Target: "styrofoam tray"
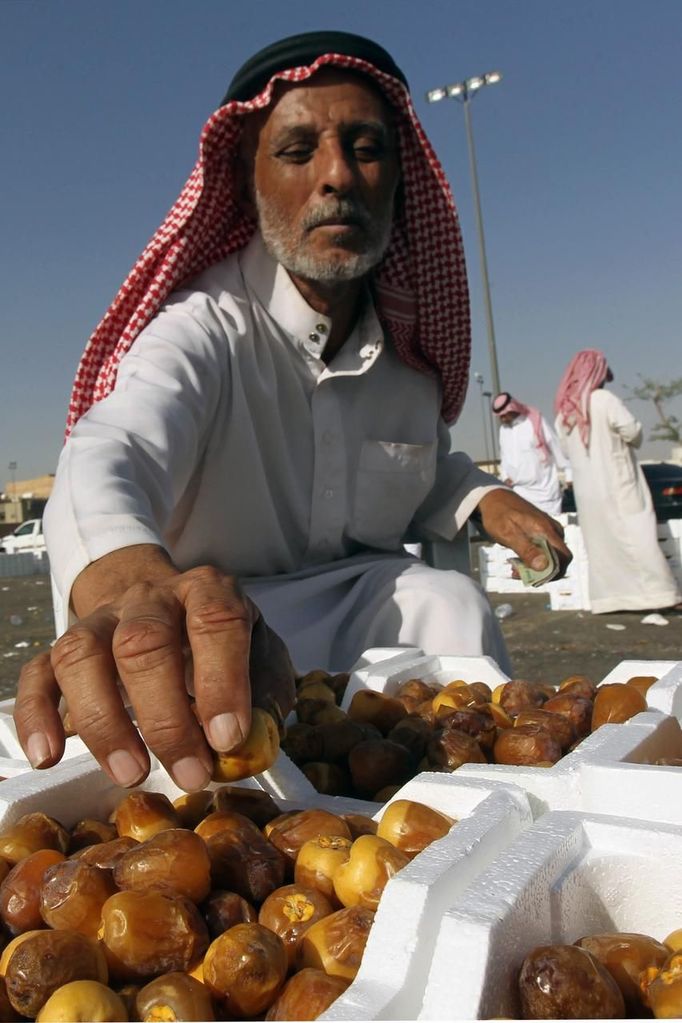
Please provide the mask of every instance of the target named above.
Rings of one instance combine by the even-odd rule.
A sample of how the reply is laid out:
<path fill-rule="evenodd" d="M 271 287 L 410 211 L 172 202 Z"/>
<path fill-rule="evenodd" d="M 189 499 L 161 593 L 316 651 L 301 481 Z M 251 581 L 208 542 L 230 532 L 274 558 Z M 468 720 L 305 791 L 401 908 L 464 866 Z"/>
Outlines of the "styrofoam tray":
<path fill-rule="evenodd" d="M 352 672 L 341 705 L 342 709 L 347 710 L 355 693 L 361 689 L 370 689 L 392 695 L 403 682 L 413 678 L 444 685 L 448 682 L 456 679 L 485 682 L 493 688 L 509 680 L 492 658 L 487 656 L 473 657 L 453 655 L 440 655 L 428 656 L 422 654 L 418 656 L 404 656 L 397 663 L 393 656 L 372 664 L 366 669 Z"/>
<path fill-rule="evenodd" d="M 351 985 L 320 1018 L 326 1020 L 414 1019 L 419 1011 L 441 917 L 445 908 L 532 820 L 530 808 L 524 795 L 516 787 L 461 780 L 452 775 L 425 773 L 407 783 L 392 799 L 414 799 L 459 820 L 445 837 L 433 843 L 389 881 L 383 892 L 358 974 Z M 373 816 L 378 820 L 385 812 L 387 804 Z"/>
<path fill-rule="evenodd" d="M 184 794 L 157 761 L 146 780 L 132 790 L 116 786 L 99 767 L 91 755 L 87 754 L 64 761 L 44 771 L 31 771 L 8 779 L 0 785 L 0 828 L 5 827 L 24 814 L 36 811 L 42 811 L 55 818 L 68 828 L 82 818 L 90 816 L 105 819 L 129 791 L 155 791 L 173 800 Z M 239 782 L 240 787 L 267 790 L 279 805 L 286 809 L 316 806 L 324 806 L 337 813 L 353 812 L 374 814 L 378 807 L 377 803 L 350 798 L 323 796 L 310 785 L 305 793 L 300 792 L 289 798 L 266 788 L 262 780 L 265 774 Z M 221 787 L 221 783 L 213 783 L 207 787 L 213 789 Z"/>
<path fill-rule="evenodd" d="M 682 831 L 676 827 L 595 815 L 555 812 L 521 833 L 445 912 L 436 942 L 420 1019 L 439 1020 L 490 1018 L 519 1018 L 515 992 L 517 973 L 525 956 L 537 945 L 573 942 L 586 934 L 617 930 L 646 933 L 660 940 L 682 923 L 682 885 L 678 869 L 682 853 Z"/>
<path fill-rule="evenodd" d="M 447 836 L 431 845 L 388 883 L 383 895 L 357 978 L 322 1019 L 415 1018 L 420 1007 L 442 913 L 465 887 L 533 820 L 528 801 L 519 789 L 436 774 L 424 774 L 408 783 L 393 797 L 418 800 L 458 820 Z M 41 810 L 69 827 L 85 816 L 106 818 L 128 791 L 113 784 L 89 756 L 69 759 L 46 772 L 32 772 L 0 784 L 0 828 L 6 827 L 23 814 Z M 380 818 L 387 807 L 360 800 L 322 795 L 312 789 L 308 799 L 275 799 L 282 810 L 318 806 L 337 813 L 356 812 Z M 172 800 L 183 794 L 164 770 L 156 766 L 139 789 L 162 793 Z"/>
<path fill-rule="evenodd" d="M 456 776 L 519 785 L 527 795 L 536 818 L 549 810 L 574 810 L 624 814 L 635 818 L 682 824 L 682 769 L 640 766 L 653 764 L 657 759 L 682 757 L 682 732 L 678 719 L 670 715 L 682 701 L 682 663 L 667 661 L 631 661 L 623 662 L 611 671 L 603 682 L 625 681 L 635 675 L 656 675 L 660 680 L 649 689 L 648 705 L 662 708 L 643 712 L 624 724 L 605 725 L 582 741 L 576 749 L 550 768 L 523 767 L 488 764 L 465 764 L 457 770 Z M 441 684 L 459 678 L 468 681 L 484 681 L 493 687 L 509 680 L 492 659 L 486 657 L 422 656 L 403 659 L 398 666 L 390 660 L 375 662 L 364 673 L 352 673 L 342 706 L 347 709 L 355 692 L 364 687 L 392 695 L 403 681 L 414 677 Z M 619 784 L 613 771 L 600 774 L 598 768 L 609 765 L 627 767 Z M 647 791 L 655 777 L 658 796 L 650 799 Z M 609 783 L 615 791 L 607 799 L 602 788 Z"/>

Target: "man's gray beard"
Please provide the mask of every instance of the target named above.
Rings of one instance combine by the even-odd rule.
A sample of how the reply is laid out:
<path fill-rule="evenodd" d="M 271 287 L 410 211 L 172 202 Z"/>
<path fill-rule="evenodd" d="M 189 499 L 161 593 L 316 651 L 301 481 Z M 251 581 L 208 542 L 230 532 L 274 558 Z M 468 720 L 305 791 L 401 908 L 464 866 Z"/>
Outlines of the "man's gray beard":
<path fill-rule="evenodd" d="M 344 255 L 323 256 L 312 254 L 293 237 L 291 226 L 272 200 L 265 200 L 256 189 L 255 196 L 260 230 L 266 248 L 270 255 L 290 273 L 310 281 L 333 282 L 356 279 L 365 275 L 381 261 L 389 245 L 393 218 L 390 205 L 381 220 L 372 222 L 369 213 L 355 202 L 347 199 L 322 200 L 312 213 L 307 214 L 302 226 L 304 230 L 337 213 L 342 216 L 352 216 L 360 221 L 366 233 L 366 251 L 361 253 L 349 251 Z"/>

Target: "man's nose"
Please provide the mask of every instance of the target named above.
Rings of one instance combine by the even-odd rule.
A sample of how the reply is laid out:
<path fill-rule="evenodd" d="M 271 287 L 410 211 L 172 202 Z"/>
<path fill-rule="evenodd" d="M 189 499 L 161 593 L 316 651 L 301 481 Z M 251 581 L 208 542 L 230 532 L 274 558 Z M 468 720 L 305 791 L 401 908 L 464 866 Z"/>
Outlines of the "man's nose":
<path fill-rule="evenodd" d="M 352 158 L 338 141 L 331 142 L 320 148 L 318 164 L 318 172 L 317 189 L 324 194 L 336 193 L 347 194 L 355 185 L 355 170 Z"/>

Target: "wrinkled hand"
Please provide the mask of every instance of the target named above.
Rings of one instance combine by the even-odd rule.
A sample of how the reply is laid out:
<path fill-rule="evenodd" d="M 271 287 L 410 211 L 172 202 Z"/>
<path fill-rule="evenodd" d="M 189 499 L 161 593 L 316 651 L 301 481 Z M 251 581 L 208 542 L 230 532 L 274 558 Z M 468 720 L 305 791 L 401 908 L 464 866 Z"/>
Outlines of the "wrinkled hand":
<path fill-rule="evenodd" d="M 539 535 L 545 537 L 550 545 L 557 551 L 562 576 L 573 557 L 563 539 L 563 528 L 559 523 L 512 491 L 499 488 L 485 494 L 479 504 L 483 528 L 493 540 L 514 550 L 524 563 L 539 572 L 547 567 L 547 558 L 530 538 Z"/>
<path fill-rule="evenodd" d="M 76 601 L 81 618 L 58 639 L 49 655 L 40 655 L 24 667 L 20 677 L 14 715 L 19 739 L 33 767 L 49 767 L 63 756 L 65 737 L 58 706 L 62 695 L 66 701 L 74 727 L 111 779 L 124 786 L 138 784 L 150 771 L 149 747 L 183 790 L 202 789 L 209 780 L 214 763 L 211 749 L 225 753 L 239 744 L 249 731 L 252 702 L 284 718 L 293 705 L 296 677 L 284 643 L 267 627 L 255 605 L 241 593 L 235 579 L 206 566 L 179 573 L 162 554 L 163 570 L 157 558 L 149 581 L 125 585 L 114 599 L 96 603 L 86 615 Z M 93 592 L 101 593 L 103 573 L 113 553 L 90 566 L 86 572 L 100 565 L 99 581 Z M 197 702 L 192 708 L 187 679 Z M 193 670 L 185 671 L 188 653 Z M 130 704 L 137 728 L 125 707 Z"/>

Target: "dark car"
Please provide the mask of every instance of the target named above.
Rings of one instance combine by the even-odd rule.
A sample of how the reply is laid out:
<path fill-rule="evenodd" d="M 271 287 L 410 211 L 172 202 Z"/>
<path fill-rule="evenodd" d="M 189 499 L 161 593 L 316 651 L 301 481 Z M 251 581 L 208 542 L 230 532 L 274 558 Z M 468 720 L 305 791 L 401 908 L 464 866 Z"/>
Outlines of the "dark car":
<path fill-rule="evenodd" d="M 682 518 L 682 466 L 671 463 L 662 462 L 658 463 L 643 463 L 641 467 L 652 494 L 653 504 L 656 515 L 657 521 L 662 522 L 670 519 Z M 573 490 L 570 486 L 563 493 L 562 512 L 576 512 Z"/>

